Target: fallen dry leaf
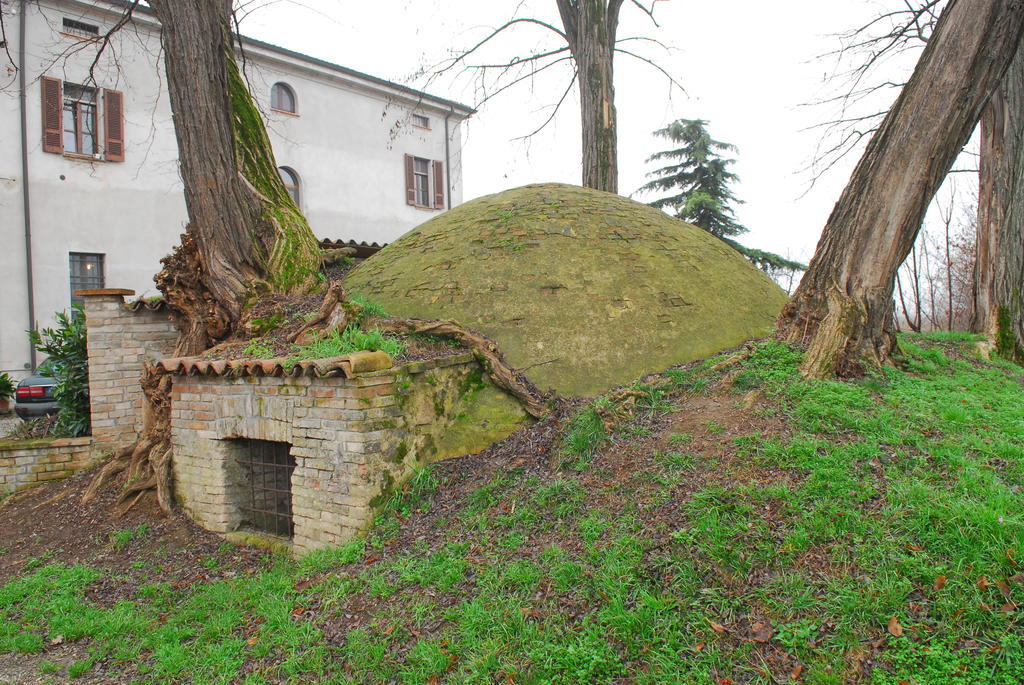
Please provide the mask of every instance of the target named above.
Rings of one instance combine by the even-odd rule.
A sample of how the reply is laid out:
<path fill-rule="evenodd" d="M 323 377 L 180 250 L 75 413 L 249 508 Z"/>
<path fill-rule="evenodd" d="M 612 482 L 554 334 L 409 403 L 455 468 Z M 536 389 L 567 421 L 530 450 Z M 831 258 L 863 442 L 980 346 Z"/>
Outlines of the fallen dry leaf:
<path fill-rule="evenodd" d="M 985 576 L 980 576 L 977 581 L 976 585 L 980 590 L 985 591 L 990 584 L 988 580 Z"/>
<path fill-rule="evenodd" d="M 722 625 L 711 620 L 706 618 L 706 620 L 714 632 L 719 633 L 724 633 L 728 630 Z"/>
<path fill-rule="evenodd" d="M 752 627 L 753 640 L 763 643 L 769 642 L 774 634 L 774 630 L 770 623 L 760 622 L 755 622 Z"/>
<path fill-rule="evenodd" d="M 936 577 L 934 584 L 934 590 L 940 590 L 944 588 L 947 582 L 947 577 L 944 575 L 940 575 Z"/>
<path fill-rule="evenodd" d="M 1010 586 L 1006 582 L 999 580 L 994 580 L 995 584 L 1003 595 L 1006 600 L 1010 600 L 1011 596 Z"/>
<path fill-rule="evenodd" d="M 705 646 L 706 643 L 704 641 L 700 641 L 693 648 L 695 652 L 699 652 L 703 650 Z"/>
<path fill-rule="evenodd" d="M 803 665 L 797 664 L 792 670 L 790 674 L 790 679 L 795 681 L 799 679 L 804 669 Z"/>
<path fill-rule="evenodd" d="M 896 616 L 892 616 L 888 623 L 888 626 L 887 626 L 889 633 L 895 637 L 900 637 L 903 635 L 904 631 Z"/>

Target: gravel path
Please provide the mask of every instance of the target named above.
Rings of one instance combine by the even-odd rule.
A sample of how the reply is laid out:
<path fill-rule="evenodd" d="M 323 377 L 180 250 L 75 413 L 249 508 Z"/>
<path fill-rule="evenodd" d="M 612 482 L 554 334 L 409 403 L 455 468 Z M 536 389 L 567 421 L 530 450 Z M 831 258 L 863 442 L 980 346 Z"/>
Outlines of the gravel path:
<path fill-rule="evenodd" d="M 13 414 L 7 415 L 0 415 L 0 437 L 4 436 L 18 424 L 21 420 Z"/>

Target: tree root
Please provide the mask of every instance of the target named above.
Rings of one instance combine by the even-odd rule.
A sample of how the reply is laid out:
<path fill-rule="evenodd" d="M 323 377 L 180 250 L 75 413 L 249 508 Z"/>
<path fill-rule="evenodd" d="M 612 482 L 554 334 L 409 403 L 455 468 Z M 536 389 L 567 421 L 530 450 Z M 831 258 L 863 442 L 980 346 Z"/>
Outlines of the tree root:
<path fill-rule="evenodd" d="M 326 292 L 317 315 L 290 337 L 289 342 L 300 343 L 309 339 L 311 331 L 315 329 L 322 330 L 333 328 L 343 329 L 347 325 L 346 300 L 344 287 L 340 281 L 331 281 Z"/>
<path fill-rule="evenodd" d="M 172 503 L 170 424 L 170 393 L 172 377 L 154 366 L 146 365 L 142 374 L 141 383 L 144 393 L 144 426 L 139 438 L 133 445 L 120 449 L 114 456 L 98 473 L 83 494 L 82 503 L 86 504 L 92 501 L 103 487 L 125 472 L 125 484 L 117 500 L 119 506 L 132 499 L 121 511 L 122 515 L 133 507 L 148 493 L 155 493 L 156 501 L 165 514 L 171 513 Z"/>
<path fill-rule="evenodd" d="M 497 344 L 482 334 L 465 328 L 450 320 L 429 320 L 414 318 L 390 318 L 376 321 L 375 325 L 384 332 L 412 334 L 425 334 L 452 339 L 472 350 L 483 363 L 488 376 L 495 385 L 505 390 L 517 398 L 528 413 L 535 418 L 542 418 L 548 415 L 558 398 L 553 392 L 543 393 L 520 371 L 512 367 L 505 361 Z"/>

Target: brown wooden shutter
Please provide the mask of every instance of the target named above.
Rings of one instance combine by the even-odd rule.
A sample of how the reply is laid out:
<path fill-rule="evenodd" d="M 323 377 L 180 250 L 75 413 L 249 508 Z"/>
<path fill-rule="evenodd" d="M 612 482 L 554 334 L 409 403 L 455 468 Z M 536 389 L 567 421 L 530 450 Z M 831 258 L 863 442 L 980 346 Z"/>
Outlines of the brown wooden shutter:
<path fill-rule="evenodd" d="M 103 110 L 105 138 L 104 153 L 106 161 L 117 162 L 123 162 L 125 158 L 124 143 L 124 126 L 123 95 L 120 91 L 104 90 Z"/>
<path fill-rule="evenodd" d="M 435 160 L 433 164 L 434 204 L 435 209 L 445 209 L 445 204 L 444 168 L 443 162 Z"/>
<path fill-rule="evenodd" d="M 405 155 L 405 173 L 406 203 L 409 205 L 416 205 L 416 198 L 414 172 L 414 158 L 410 155 Z"/>
<path fill-rule="evenodd" d="M 42 99 L 42 120 L 43 138 L 42 145 L 45 152 L 61 154 L 63 150 L 62 114 L 63 104 L 61 80 L 43 76 L 40 80 Z"/>

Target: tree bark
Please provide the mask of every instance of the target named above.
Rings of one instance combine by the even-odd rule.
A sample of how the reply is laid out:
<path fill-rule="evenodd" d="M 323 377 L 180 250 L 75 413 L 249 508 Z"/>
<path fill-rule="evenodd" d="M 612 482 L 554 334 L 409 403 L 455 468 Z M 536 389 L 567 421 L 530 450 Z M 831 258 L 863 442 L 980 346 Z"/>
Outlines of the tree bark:
<path fill-rule="evenodd" d="M 168 87 L 179 150 L 179 160 L 189 218 L 188 241 L 184 241 L 177 259 L 168 260 L 157 281 L 173 310 L 177 310 L 188 353 L 197 353 L 230 333 L 239 322 L 246 299 L 264 292 L 309 292 L 317 289 L 320 252 L 316 238 L 282 184 L 263 122 L 235 62 L 230 24 L 231 0 L 186 1 L 154 0 L 150 5 L 160 21 Z"/>
<path fill-rule="evenodd" d="M 230 25 L 232 0 L 149 0 L 160 23 L 166 75 L 179 150 L 179 163 L 190 222 L 178 248 L 162 260 L 163 268 L 155 278 L 180 333 L 174 356 L 194 356 L 231 334 L 241 322 L 246 303 L 266 292 L 307 293 L 317 290 L 321 253 L 314 234 L 282 183 L 263 122 L 235 60 Z M 160 507 L 168 513 L 172 505 L 170 429 L 170 375 L 148 366 L 141 379 L 145 397 L 143 429 L 136 443 L 119 451 L 100 471 L 82 498 L 88 503 L 112 477 L 127 471 L 127 483 L 118 501 L 132 504 L 154 490 Z"/>
<path fill-rule="evenodd" d="M 582 136 L 582 182 L 585 187 L 617 193 L 617 122 L 614 102 L 613 63 L 618 18 L 622 0 L 556 0 L 569 46 L 577 69 L 577 80 L 580 89 Z"/>
<path fill-rule="evenodd" d="M 986 334 L 995 343 L 998 354 L 1015 361 L 1024 361 L 1024 307 L 1021 302 L 1024 289 L 1024 49 L 1019 49 L 1009 69 L 985 109 L 981 121 L 981 151 L 978 216 L 974 281 L 974 309 L 971 325 L 972 331 Z"/>
<path fill-rule="evenodd" d="M 988 98 L 1006 71 L 1024 32 L 1024 4 L 1019 0 L 950 0 L 912 76 L 873 137 L 828 220 L 806 275 L 778 319 L 778 335 L 785 340 L 808 343 L 802 372 L 808 376 L 851 375 L 887 361 L 894 346 L 893 293 L 895 273 L 913 246 L 928 204 L 975 125 Z"/>

